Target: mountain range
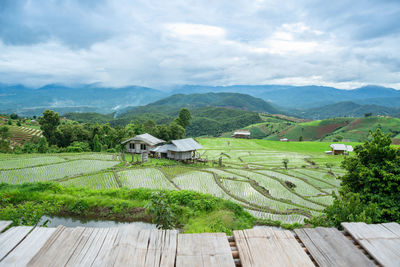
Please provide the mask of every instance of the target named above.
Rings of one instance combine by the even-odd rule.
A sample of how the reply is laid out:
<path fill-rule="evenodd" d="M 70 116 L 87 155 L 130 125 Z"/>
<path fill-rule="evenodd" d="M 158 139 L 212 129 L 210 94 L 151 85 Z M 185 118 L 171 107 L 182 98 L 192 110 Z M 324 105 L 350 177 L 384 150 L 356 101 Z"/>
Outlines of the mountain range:
<path fill-rule="evenodd" d="M 398 116 L 400 105 L 400 90 L 371 85 L 351 90 L 343 90 L 331 87 L 313 86 L 265 85 L 204 86 L 192 85 L 179 86 L 172 88 L 168 91 L 164 91 L 146 87 L 134 86 L 115 88 L 102 86 L 98 84 L 88 84 L 71 86 L 52 84 L 37 88 L 33 88 L 21 85 L 12 85 L 0 84 L 0 113 L 16 113 L 26 116 L 39 115 L 46 109 L 50 108 L 62 114 L 73 112 L 94 112 L 106 114 L 112 113 L 116 115 L 125 113 L 138 107 L 152 103 L 147 109 L 158 106 L 163 101 L 170 102 L 172 106 L 191 106 L 194 102 L 196 107 L 205 106 L 224 107 L 271 113 L 283 113 L 312 119 L 336 116 L 360 116 L 368 112 L 372 112 L 376 115 L 385 115 Z M 216 98 L 211 93 L 220 93 L 222 92 L 241 93 L 240 97 L 231 97 L 227 96 Z M 137 113 L 142 108 L 136 108 Z M 247 95 L 255 97 L 250 99 Z"/>

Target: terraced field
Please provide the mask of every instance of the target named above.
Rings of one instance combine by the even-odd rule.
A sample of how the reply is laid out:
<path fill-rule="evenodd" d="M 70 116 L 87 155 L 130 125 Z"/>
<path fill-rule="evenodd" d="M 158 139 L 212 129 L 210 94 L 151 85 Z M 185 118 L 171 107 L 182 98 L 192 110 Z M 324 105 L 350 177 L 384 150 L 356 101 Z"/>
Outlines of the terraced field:
<path fill-rule="evenodd" d="M 144 187 L 155 189 L 178 190 L 191 190 L 212 195 L 238 203 L 256 217 L 265 219 L 278 220 L 284 223 L 303 222 L 305 218 L 321 213 L 325 207 L 332 202 L 331 193 L 337 190 L 340 183 L 337 177 L 344 173 L 340 166 L 341 156 L 328 156 L 323 153 L 325 147 L 320 143 L 309 143 L 302 144 L 293 142 L 282 144 L 278 142 L 254 140 L 238 140 L 227 138 L 208 139 L 199 139 L 205 149 L 199 151 L 203 158 L 207 158 L 209 163 L 205 165 L 176 165 L 171 162 L 171 166 L 161 166 L 156 163 L 152 166 L 146 167 L 138 165 L 129 166 L 122 164 L 118 155 L 101 153 L 79 153 L 35 155 L 0 155 L 0 181 L 14 184 L 19 183 L 41 181 L 54 181 L 66 186 L 81 186 L 94 189 L 117 188 L 123 187 L 134 188 Z M 288 159 L 288 169 L 283 168 L 282 159 Z M 218 166 L 218 160 L 221 156 L 223 166 Z M 327 168 L 326 163 L 334 164 Z M 293 145 L 291 152 L 289 146 Z"/>

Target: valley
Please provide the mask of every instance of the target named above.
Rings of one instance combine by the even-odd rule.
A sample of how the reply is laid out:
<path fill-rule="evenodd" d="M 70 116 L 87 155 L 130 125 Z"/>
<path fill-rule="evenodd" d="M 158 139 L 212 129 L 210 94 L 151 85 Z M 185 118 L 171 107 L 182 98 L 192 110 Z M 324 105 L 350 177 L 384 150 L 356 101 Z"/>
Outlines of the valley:
<path fill-rule="evenodd" d="M 339 164 L 344 156 L 331 156 L 323 154 L 329 147 L 329 143 L 295 142 L 286 143 L 262 140 L 242 140 L 227 138 L 197 138 L 205 149 L 199 151 L 201 157 L 207 159 L 208 164 L 198 163 L 192 166 L 168 160 L 150 158 L 148 163 L 142 165 L 132 164 L 130 160 L 124 163 L 118 154 L 88 153 L 0 155 L 0 182 L 15 184 L 50 181 L 65 186 L 75 186 L 98 190 L 124 188 L 144 188 L 164 190 L 190 190 L 211 195 L 238 203 L 255 217 L 288 224 L 304 223 L 304 219 L 320 214 L 326 206 L 332 203 L 331 193 L 338 190 L 340 181 L 336 178 L 344 173 Z M 283 168 L 282 159 L 288 159 L 288 169 Z M 222 167 L 217 163 L 222 156 Z"/>

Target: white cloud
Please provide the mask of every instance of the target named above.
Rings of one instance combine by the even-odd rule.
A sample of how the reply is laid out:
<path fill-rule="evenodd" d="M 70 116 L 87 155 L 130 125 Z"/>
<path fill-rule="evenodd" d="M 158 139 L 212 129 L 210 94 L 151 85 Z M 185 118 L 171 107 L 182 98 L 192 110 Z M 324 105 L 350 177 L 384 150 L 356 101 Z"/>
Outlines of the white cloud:
<path fill-rule="evenodd" d="M 219 27 L 201 24 L 176 23 L 172 23 L 170 24 L 166 24 L 165 26 L 168 31 L 174 36 L 179 37 L 197 37 L 218 38 L 224 38 L 225 36 L 225 30 Z"/>
<path fill-rule="evenodd" d="M 205 3 L 196 1 L 156 0 L 150 2 L 121 0 L 117 1 L 105 0 L 86 5 L 74 0 L 66 2 L 39 0 L 38 4 L 31 0 L 25 7 L 0 14 L 0 23 L 8 26 L 0 28 L 0 82 L 21 83 L 40 85 L 47 83 L 82 83 L 101 82 L 114 87 L 133 84 L 156 87 L 165 87 L 178 84 L 203 84 L 216 85 L 277 83 L 330 85 L 345 88 L 368 84 L 390 85 L 400 89 L 400 53 L 398 47 L 400 36 L 395 18 L 400 9 L 390 3 L 392 12 L 384 16 L 368 13 L 366 17 L 359 17 L 354 10 L 363 10 L 357 3 L 343 0 L 333 6 L 332 10 L 323 5 L 307 6 L 303 0 L 290 1 L 260 0 L 251 2 L 243 0 L 233 1 L 224 0 Z M 379 10 L 385 10 L 385 3 L 380 4 L 372 3 L 370 8 L 379 6 Z M 64 11 L 57 16 L 55 10 Z"/>

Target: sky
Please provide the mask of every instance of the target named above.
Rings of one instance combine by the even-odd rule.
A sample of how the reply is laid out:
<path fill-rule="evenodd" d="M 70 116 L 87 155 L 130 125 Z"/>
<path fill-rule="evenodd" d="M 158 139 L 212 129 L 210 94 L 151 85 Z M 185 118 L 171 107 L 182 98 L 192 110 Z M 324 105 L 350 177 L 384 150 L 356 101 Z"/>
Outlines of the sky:
<path fill-rule="evenodd" d="M 338 0 L 332 1 L 300 0 L 219 0 L 215 1 L 169 0 L 86 0 L 0 0 L 0 83 L 19 84 L 38 87 L 50 83 L 73 84 L 99 83 L 109 86 L 139 85 L 162 89 L 185 84 L 207 85 L 264 84 L 323 85 L 346 89 L 354 88 L 369 84 L 379 85 L 400 89 L 400 0 Z"/>

